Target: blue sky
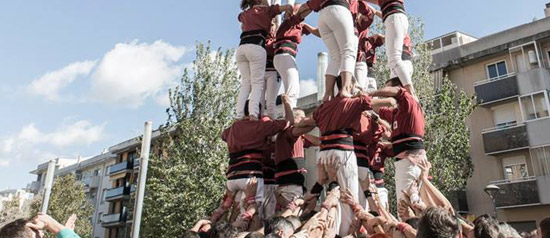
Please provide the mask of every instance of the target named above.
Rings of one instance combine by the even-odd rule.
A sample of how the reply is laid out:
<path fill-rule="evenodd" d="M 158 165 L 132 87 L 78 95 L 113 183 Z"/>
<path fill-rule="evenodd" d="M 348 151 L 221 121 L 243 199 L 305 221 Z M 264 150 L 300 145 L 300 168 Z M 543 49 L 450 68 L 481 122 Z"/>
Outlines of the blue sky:
<path fill-rule="evenodd" d="M 153 120 L 157 126 L 165 121 L 166 89 L 173 86 L 182 70 L 194 57 L 194 43 L 211 41 L 213 46 L 232 49 L 238 44 L 239 26 L 236 17 L 239 11 L 237 0 L 187 1 L 56 1 L 2 1 L 0 9 L 0 106 L 2 111 L 0 119 L 0 189 L 24 187 L 35 178 L 28 173 L 40 163 L 54 157 L 74 158 L 78 155 L 93 156 L 112 145 L 138 135 L 145 120 Z M 531 21 L 535 17 L 542 19 L 545 0 L 514 1 L 508 0 L 472 0 L 452 1 L 430 0 L 407 0 L 409 14 L 423 18 L 426 26 L 426 40 L 455 30 L 459 30 L 479 37 Z M 320 39 L 307 36 L 300 48 L 298 59 L 304 92 L 314 86 L 316 53 L 325 49 Z M 316 26 L 317 17 L 314 13 L 306 21 Z"/>

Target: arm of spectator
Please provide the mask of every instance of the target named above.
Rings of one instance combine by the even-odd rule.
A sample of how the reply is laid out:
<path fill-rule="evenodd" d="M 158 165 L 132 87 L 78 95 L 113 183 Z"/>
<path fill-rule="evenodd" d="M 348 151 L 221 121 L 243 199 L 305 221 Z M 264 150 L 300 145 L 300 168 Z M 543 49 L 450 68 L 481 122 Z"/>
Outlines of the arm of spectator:
<path fill-rule="evenodd" d="M 226 192 L 221 202 L 219 207 L 215 210 L 209 219 L 212 223 L 214 223 L 218 221 L 232 205 L 234 201 L 235 193 L 231 193 L 228 189 Z"/>
<path fill-rule="evenodd" d="M 326 210 L 327 212 L 325 227 L 325 231 L 323 237 L 326 238 L 331 238 L 336 236 L 338 229 L 336 225 L 336 220 L 338 216 L 338 212 L 337 207 L 339 203 L 340 195 L 340 191 L 339 186 L 337 186 L 331 190 L 328 195 L 326 199 L 323 203 L 321 207 L 322 210 Z"/>
<path fill-rule="evenodd" d="M 421 175 L 422 185 L 419 192 L 421 199 L 427 207 L 436 206 L 441 207 L 448 211 L 452 214 L 455 214 L 454 210 L 449 200 L 429 181 L 428 176 L 431 165 L 427 160 L 421 160 L 417 165 L 422 169 Z"/>
<path fill-rule="evenodd" d="M 293 201 L 289 203 L 285 210 L 280 214 L 280 216 L 285 217 L 294 216 L 298 216 L 302 206 L 304 205 L 304 200 L 299 198 L 298 198 Z"/>
<path fill-rule="evenodd" d="M 72 214 L 67 220 L 65 224 L 65 227 L 70 228 L 68 229 L 74 230 L 75 226 L 75 223 L 77 219 L 77 215 L 76 214 Z"/>
<path fill-rule="evenodd" d="M 314 119 L 312 118 L 314 117 L 311 117 L 307 118 L 303 120 L 295 126 L 298 127 L 305 127 L 316 126 L 316 123 Z"/>
<path fill-rule="evenodd" d="M 281 97 L 283 104 L 285 114 L 285 118 L 292 126 L 294 123 L 294 114 L 292 106 L 290 103 L 290 100 L 287 94 L 282 94 Z"/>
<path fill-rule="evenodd" d="M 312 144 L 316 146 L 320 146 L 321 145 L 321 141 L 319 137 L 308 134 L 305 134 L 303 135 L 305 139 L 312 143 Z"/>
<path fill-rule="evenodd" d="M 374 4 L 379 5 L 378 0 L 365 0 L 368 2 Z"/>
<path fill-rule="evenodd" d="M 62 225 L 50 216 L 43 213 L 39 213 L 33 218 L 31 223 L 27 223 L 26 226 L 32 229 L 37 230 L 46 230 L 57 236 L 59 238 L 81 238 L 74 231 Z"/>
<path fill-rule="evenodd" d="M 305 18 L 311 13 L 311 9 L 309 8 L 308 4 L 302 4 L 298 10 L 296 14 L 299 14 L 301 18 Z"/>
<path fill-rule="evenodd" d="M 281 12 L 290 12 L 292 13 L 294 9 L 293 5 L 289 4 L 284 4 L 286 5 L 281 5 L 279 8 Z"/>
<path fill-rule="evenodd" d="M 204 220 L 199 220 L 190 230 L 198 233 L 199 232 L 200 232 L 202 227 L 208 224 L 211 224 L 211 221 L 210 220 L 202 219 Z"/>
<path fill-rule="evenodd" d="M 375 9 L 375 8 L 368 4 L 365 4 L 375 13 L 373 14 L 379 17 L 379 18 L 383 18 L 382 12 Z"/>
<path fill-rule="evenodd" d="M 246 206 L 245 212 L 241 214 L 241 216 L 232 225 L 243 231 L 247 230 L 256 213 L 258 206 L 256 202 L 256 193 L 258 181 L 257 181 L 256 177 L 252 177 L 248 182 L 244 192 L 245 196 L 245 208 Z"/>
<path fill-rule="evenodd" d="M 337 158 L 335 157 L 331 157 L 333 158 L 330 158 L 326 167 L 327 169 L 327 173 L 329 181 L 330 182 L 338 182 L 337 173 L 340 166 L 340 164 Z"/>

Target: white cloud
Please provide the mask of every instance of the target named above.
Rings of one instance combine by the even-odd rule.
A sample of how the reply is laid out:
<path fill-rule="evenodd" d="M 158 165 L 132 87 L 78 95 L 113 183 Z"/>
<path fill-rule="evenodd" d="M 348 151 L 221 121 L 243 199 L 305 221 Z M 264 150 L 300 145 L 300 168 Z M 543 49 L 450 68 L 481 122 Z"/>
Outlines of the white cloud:
<path fill-rule="evenodd" d="M 84 61 L 73 63 L 60 69 L 48 72 L 39 78 L 33 81 L 29 84 L 27 88 L 31 93 L 36 95 L 43 96 L 50 100 L 60 100 L 59 91 L 66 87 L 74 81 L 77 77 L 82 76 L 87 76 L 91 72 L 92 68 L 96 65 L 97 61 Z"/>
<path fill-rule="evenodd" d="M 8 153 L 12 151 L 13 149 L 14 140 L 13 138 L 9 138 L 2 141 L 0 145 L 0 154 L 3 153 Z"/>
<path fill-rule="evenodd" d="M 165 93 L 161 93 L 156 96 L 155 97 L 154 99 L 157 104 L 163 107 L 167 107 L 166 108 L 170 106 L 170 102 L 169 93 L 167 92 L 163 92 Z"/>
<path fill-rule="evenodd" d="M 175 86 L 185 67 L 193 66 L 190 64 L 184 64 L 179 61 L 186 52 L 186 47 L 172 45 L 161 40 L 151 43 L 140 43 L 137 39 L 131 42 L 118 44 L 98 60 L 91 60 L 72 63 L 60 69 L 49 72 L 27 85 L 27 91 L 32 94 L 42 96 L 49 100 L 58 101 L 68 101 L 69 95 L 65 95 L 60 91 L 75 82 L 76 79 L 81 77 L 90 86 L 90 90 L 85 90 L 82 97 L 70 100 L 77 102 L 87 102 L 91 101 L 128 106 L 136 108 L 143 104 L 145 100 L 150 99 L 164 106 L 167 100 L 159 100 L 159 96 L 163 94 L 166 89 Z"/>
<path fill-rule="evenodd" d="M 315 81 L 312 79 L 307 79 L 303 80 L 300 80 L 300 97 L 302 97 L 310 95 L 317 92 L 317 86 L 316 81 Z"/>
<path fill-rule="evenodd" d="M 90 96 L 94 99 L 106 103 L 110 103 L 128 105 L 132 107 L 138 107 L 149 97 L 155 97 L 163 90 L 174 85 L 178 77 L 182 73 L 182 68 L 177 63 L 181 58 L 185 52 L 185 48 L 171 45 L 162 41 L 157 41 L 152 44 L 140 43 L 136 40 L 129 43 L 120 43 L 103 57 L 92 74 L 91 79 L 91 84 L 92 90 Z"/>
<path fill-rule="evenodd" d="M 88 145 L 100 140 L 103 134 L 104 125 L 93 125 L 88 121 L 82 120 L 72 124 L 64 125 L 52 132 L 48 133 L 44 133 L 37 129 L 33 123 L 24 126 L 17 136 L 18 142 L 31 143 L 35 144 L 42 143 L 60 147 L 65 147 L 77 145 Z"/>

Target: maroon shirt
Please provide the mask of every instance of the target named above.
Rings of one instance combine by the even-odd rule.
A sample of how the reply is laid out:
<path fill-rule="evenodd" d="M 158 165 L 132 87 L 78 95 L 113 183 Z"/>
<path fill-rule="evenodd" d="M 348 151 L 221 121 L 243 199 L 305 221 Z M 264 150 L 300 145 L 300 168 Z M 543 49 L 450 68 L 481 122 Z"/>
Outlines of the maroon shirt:
<path fill-rule="evenodd" d="M 374 173 L 379 172 L 384 173 L 385 171 L 385 160 L 388 158 L 393 156 L 393 152 L 391 148 L 386 148 L 382 145 L 377 143 L 371 145 L 368 150 L 369 152 L 370 163 L 370 167 Z"/>
<path fill-rule="evenodd" d="M 375 12 L 367 5 L 368 3 L 364 1 L 360 0 L 351 0 L 350 3 L 350 10 L 355 24 L 355 33 L 358 35 L 365 31 L 368 33 L 368 29 L 372 24 L 374 20 Z M 363 20 L 358 22 L 358 15 L 360 14 L 366 17 L 366 20 Z M 365 36 L 367 35 L 366 33 Z"/>
<path fill-rule="evenodd" d="M 313 117 L 323 136 L 325 133 L 344 129 L 353 129 L 355 124 L 359 122 L 360 116 L 363 111 L 372 109 L 371 102 L 371 97 L 366 95 L 354 98 L 336 97 L 329 101 L 324 103 L 313 112 Z"/>
<path fill-rule="evenodd" d="M 424 116 L 420 105 L 404 88 L 400 88 L 398 94 L 395 98 L 398 104 L 398 108 L 390 109 L 392 108 L 382 108 L 378 111 L 381 118 L 392 123 L 392 141 L 398 139 L 401 137 L 409 137 L 412 135 L 423 137 L 425 133 L 424 128 L 425 124 L 424 120 Z"/>
<path fill-rule="evenodd" d="M 285 46 L 281 46 L 282 43 L 289 42 L 293 43 L 295 45 L 294 49 L 284 49 L 286 50 L 290 50 L 295 51 L 295 55 L 297 52 L 297 46 L 301 43 L 302 39 L 302 35 L 308 35 L 311 33 L 305 28 L 303 22 L 302 24 L 303 19 L 298 15 L 294 15 L 289 19 L 285 20 L 280 26 L 277 32 L 276 37 L 276 42 L 277 48 L 274 50 L 276 51 Z"/>
<path fill-rule="evenodd" d="M 257 30 L 262 30 L 266 33 L 270 33 L 271 23 L 272 19 L 276 16 L 281 13 L 280 6 L 278 4 L 270 6 L 256 6 L 249 9 L 240 13 L 238 19 L 242 24 L 241 28 L 243 32 L 247 32 Z"/>
<path fill-rule="evenodd" d="M 306 2 L 306 3 L 310 10 L 317 12 L 321 10 L 329 4 L 334 5 L 334 4 L 343 6 L 349 9 L 349 0 L 310 0 Z"/>
<path fill-rule="evenodd" d="M 295 126 L 291 126 L 286 129 L 278 135 L 275 144 L 275 163 L 278 164 L 283 161 L 288 159 L 299 158 L 305 158 L 304 153 L 304 149 L 305 139 L 301 136 L 294 136 L 292 132 Z"/>
<path fill-rule="evenodd" d="M 380 6 L 383 16 L 383 20 L 385 21 L 387 17 L 393 14 L 398 13 L 405 13 L 404 4 L 404 0 L 378 0 L 378 5 Z"/>
<path fill-rule="evenodd" d="M 264 150 L 262 164 L 263 162 L 263 172 L 264 184 L 276 184 L 275 175 L 276 171 L 276 167 L 274 158 L 275 148 L 275 144 L 271 143 L 269 143 L 265 146 Z"/>
<path fill-rule="evenodd" d="M 225 130 L 222 135 L 222 139 L 227 143 L 228 147 L 229 153 L 235 153 L 250 150 L 263 150 L 263 149 L 269 136 L 273 136 L 283 130 L 288 126 L 288 122 L 284 120 L 271 120 L 267 117 L 264 117 L 260 120 L 255 121 L 243 120 L 234 122 L 233 125 Z"/>
<path fill-rule="evenodd" d="M 365 60 L 367 64 L 371 67 L 376 63 L 376 49 L 384 44 L 384 42 L 383 38 L 378 35 L 373 35 L 375 36 L 368 37 L 367 39 L 360 47 L 362 46 L 364 51 L 365 51 Z"/>

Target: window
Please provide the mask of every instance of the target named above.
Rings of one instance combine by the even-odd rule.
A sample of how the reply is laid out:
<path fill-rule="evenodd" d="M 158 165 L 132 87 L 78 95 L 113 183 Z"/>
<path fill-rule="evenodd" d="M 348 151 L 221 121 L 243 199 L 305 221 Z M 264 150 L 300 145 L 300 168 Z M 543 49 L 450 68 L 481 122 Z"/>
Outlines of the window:
<path fill-rule="evenodd" d="M 550 145 L 548 145 L 548 146 L 536 148 L 530 150 L 533 163 L 534 170 L 536 176 L 543 176 L 550 175 Z"/>
<path fill-rule="evenodd" d="M 516 125 L 517 123 L 516 114 L 516 110 L 517 110 L 514 106 L 504 105 L 505 106 L 501 106 L 493 108 L 493 117 L 494 119 L 495 127 L 500 129 Z"/>
<path fill-rule="evenodd" d="M 504 167 L 505 173 L 505 179 L 510 180 L 515 180 L 523 178 L 528 177 L 527 167 L 526 164 L 518 164 L 516 165 L 509 165 Z"/>
<path fill-rule="evenodd" d="M 505 61 L 501 61 L 499 62 L 487 65 L 487 75 L 489 80 L 493 79 L 497 79 L 502 77 L 508 74 L 507 70 L 506 63 Z"/>
<path fill-rule="evenodd" d="M 530 95 L 520 97 L 520 102 L 522 109 L 524 118 L 526 121 L 544 118 L 549 116 L 548 106 L 548 102 L 547 93 L 543 92 L 539 92 L 541 93 L 537 93 Z"/>
<path fill-rule="evenodd" d="M 101 169 L 96 169 L 94 172 L 94 176 L 99 176 L 100 174 Z"/>

